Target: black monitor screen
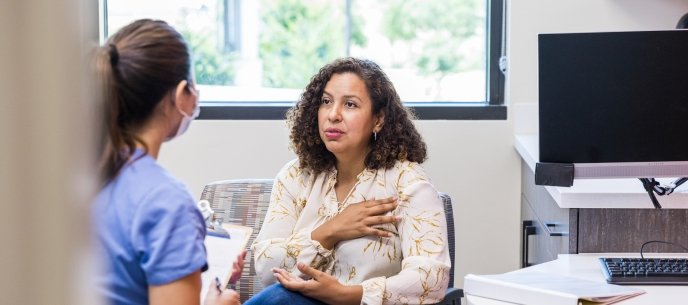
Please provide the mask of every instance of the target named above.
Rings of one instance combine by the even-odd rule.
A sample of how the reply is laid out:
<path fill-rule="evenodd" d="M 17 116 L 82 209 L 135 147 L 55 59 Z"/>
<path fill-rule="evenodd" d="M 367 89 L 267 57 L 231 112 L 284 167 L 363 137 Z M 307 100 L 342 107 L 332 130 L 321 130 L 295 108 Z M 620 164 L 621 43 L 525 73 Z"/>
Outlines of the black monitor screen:
<path fill-rule="evenodd" d="M 668 30 L 664 31 L 543 34 L 539 34 L 539 113 L 540 161 L 560 163 L 591 163 L 681 161 L 688 161 L 688 30 Z"/>

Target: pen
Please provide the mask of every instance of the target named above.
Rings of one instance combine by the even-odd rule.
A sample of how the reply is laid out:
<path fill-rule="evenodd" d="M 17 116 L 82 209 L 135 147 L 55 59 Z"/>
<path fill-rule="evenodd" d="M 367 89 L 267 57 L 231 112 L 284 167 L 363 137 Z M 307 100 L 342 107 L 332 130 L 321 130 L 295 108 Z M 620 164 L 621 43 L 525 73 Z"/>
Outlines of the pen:
<path fill-rule="evenodd" d="M 218 277 L 215 277 L 215 283 L 218 291 L 221 292 L 222 292 L 221 285 L 221 283 Z"/>

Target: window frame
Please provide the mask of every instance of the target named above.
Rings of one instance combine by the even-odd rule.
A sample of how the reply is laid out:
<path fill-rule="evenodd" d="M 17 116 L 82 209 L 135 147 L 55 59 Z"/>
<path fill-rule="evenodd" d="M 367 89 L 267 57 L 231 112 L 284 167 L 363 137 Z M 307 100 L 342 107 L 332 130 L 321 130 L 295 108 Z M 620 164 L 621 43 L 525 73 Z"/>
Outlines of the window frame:
<path fill-rule="evenodd" d="M 470 103 L 462 102 L 404 102 L 405 106 L 411 108 L 418 120 L 507 120 L 507 108 L 504 102 L 505 82 L 505 76 L 499 67 L 500 58 L 504 56 L 505 30 L 505 12 L 506 0 L 486 0 L 486 22 L 487 30 L 486 47 L 488 51 L 486 70 L 487 75 L 486 84 L 488 101 Z M 293 106 L 293 102 L 286 101 L 252 102 L 229 101 L 225 102 L 204 102 L 201 95 L 201 112 L 197 120 L 285 120 L 287 110 Z M 101 0 L 101 31 L 102 37 L 107 37 L 107 0 Z"/>

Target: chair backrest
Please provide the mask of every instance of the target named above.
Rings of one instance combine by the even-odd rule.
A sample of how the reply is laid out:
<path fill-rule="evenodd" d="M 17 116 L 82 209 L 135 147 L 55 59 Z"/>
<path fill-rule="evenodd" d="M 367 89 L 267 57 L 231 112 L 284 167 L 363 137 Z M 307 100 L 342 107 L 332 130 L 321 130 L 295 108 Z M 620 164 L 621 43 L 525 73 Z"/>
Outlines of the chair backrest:
<path fill-rule="evenodd" d="M 214 217 L 222 222 L 244 225 L 253 228 L 253 232 L 250 238 L 248 251 L 241 277 L 237 285 L 242 303 L 264 287 L 256 275 L 250 246 L 260 230 L 269 205 L 270 196 L 273 183 L 273 179 L 241 179 L 239 180 L 227 180 L 210 183 L 204 187 L 201 198 L 209 201 L 215 213 Z M 447 193 L 438 192 L 443 204 L 446 218 L 451 265 L 449 287 L 454 287 L 454 265 L 455 245 L 453 212 L 451 198 Z"/>
<path fill-rule="evenodd" d="M 273 181 L 272 179 L 244 179 L 240 180 L 227 180 L 210 183 L 204 187 L 201 198 L 209 201 L 215 213 L 214 217 L 224 223 L 231 223 L 251 227 L 253 231 L 248 242 L 249 247 L 241 277 L 236 285 L 242 303 L 256 293 L 262 290 L 263 286 L 256 275 L 250 248 L 261 227 L 268 208 Z"/>
<path fill-rule="evenodd" d="M 454 287 L 455 253 L 455 230 L 451 197 L 447 194 L 442 192 L 438 192 L 443 204 L 446 220 L 448 239 L 448 244 L 450 256 L 451 266 L 448 287 Z"/>

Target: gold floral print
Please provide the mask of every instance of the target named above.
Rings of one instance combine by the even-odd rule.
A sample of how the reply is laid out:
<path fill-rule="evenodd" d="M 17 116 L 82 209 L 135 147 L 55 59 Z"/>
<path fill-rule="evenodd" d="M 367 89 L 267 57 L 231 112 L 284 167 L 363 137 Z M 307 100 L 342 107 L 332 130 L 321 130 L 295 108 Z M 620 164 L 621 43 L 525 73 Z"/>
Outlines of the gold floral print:
<path fill-rule="evenodd" d="M 345 200 L 338 202 L 334 192 L 336 181 L 336 170 L 327 171 L 315 176 L 299 168 L 297 160 L 285 166 L 276 177 L 270 204 L 264 224 L 253 245 L 256 272 L 265 285 L 274 282 L 271 267 L 281 267 L 297 275 L 296 262 L 303 262 L 331 275 L 346 285 L 362 285 L 364 290 L 361 304 L 423 304 L 434 303 L 441 299 L 447 286 L 450 264 L 444 210 L 436 191 L 419 165 L 411 162 L 399 162 L 390 169 L 365 170 L 357 176 L 358 180 Z M 392 237 L 365 237 L 338 243 L 332 250 L 324 249 L 317 241 L 311 240 L 311 232 L 320 225 L 334 217 L 348 205 L 371 199 L 380 199 L 396 195 L 399 206 L 390 214 L 402 217 L 398 223 L 379 225 L 375 228 L 393 233 Z"/>
<path fill-rule="evenodd" d="M 291 269 L 296 265 L 299 256 L 301 251 L 301 247 L 297 244 L 292 243 L 288 243 L 286 246 L 285 257 L 281 265 L 282 268 Z"/>
<path fill-rule="evenodd" d="M 271 202 L 275 202 L 276 204 L 270 208 L 266 216 L 266 222 L 273 222 L 278 221 L 286 217 L 289 217 L 295 220 L 298 218 L 299 213 L 301 209 L 298 209 L 299 203 L 295 200 L 291 200 L 289 204 L 284 204 L 285 201 L 284 196 L 284 184 L 279 181 L 275 185 L 278 191 L 274 192 L 271 198 Z"/>
<path fill-rule="evenodd" d="M 434 268 L 427 270 L 423 268 L 419 268 L 421 282 L 423 289 L 422 293 L 418 296 L 419 300 L 419 304 L 426 304 L 425 301 L 432 293 L 442 290 L 443 292 L 443 286 L 444 282 L 445 274 L 442 270 Z M 431 300 L 433 303 L 437 301 L 436 299 Z"/>
<path fill-rule="evenodd" d="M 349 275 L 347 281 L 347 283 L 352 281 L 355 278 L 356 274 L 356 268 L 355 266 L 351 266 L 349 269 Z"/>

